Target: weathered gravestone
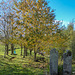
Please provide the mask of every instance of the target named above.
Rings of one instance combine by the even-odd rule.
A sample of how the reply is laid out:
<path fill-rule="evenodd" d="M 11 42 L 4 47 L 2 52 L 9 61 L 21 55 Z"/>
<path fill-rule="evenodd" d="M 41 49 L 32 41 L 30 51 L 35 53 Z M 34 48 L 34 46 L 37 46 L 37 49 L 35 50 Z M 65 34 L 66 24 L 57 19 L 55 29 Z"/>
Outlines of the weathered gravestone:
<path fill-rule="evenodd" d="M 63 75 L 71 75 L 72 65 L 72 55 L 71 51 L 67 50 L 66 53 L 63 54 Z"/>
<path fill-rule="evenodd" d="M 50 53 L 50 75 L 58 75 L 58 53 L 55 48 L 51 50 Z"/>

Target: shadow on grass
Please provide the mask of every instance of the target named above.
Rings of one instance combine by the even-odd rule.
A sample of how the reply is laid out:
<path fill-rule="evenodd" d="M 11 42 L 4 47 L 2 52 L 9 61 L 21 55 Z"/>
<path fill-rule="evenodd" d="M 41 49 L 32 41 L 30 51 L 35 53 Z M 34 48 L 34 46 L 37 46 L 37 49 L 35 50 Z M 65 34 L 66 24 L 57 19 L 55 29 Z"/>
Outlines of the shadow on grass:
<path fill-rule="evenodd" d="M 27 68 L 25 65 L 22 64 L 26 62 L 23 62 L 23 63 L 19 61 L 20 62 L 13 60 L 15 61 L 9 61 L 10 58 L 14 56 L 9 55 L 5 58 L 4 59 L 2 55 L 0 55 L 0 75 L 44 75 L 43 72 L 44 71 L 38 68 L 34 68 L 33 66 L 29 66 L 28 64 Z M 30 59 L 31 59 L 30 56 L 25 58 Z M 23 60 L 27 61 L 29 61 L 24 59 Z M 21 60 L 23 59 L 19 59 L 20 60 Z M 15 58 L 17 59 L 19 58 Z"/>
<path fill-rule="evenodd" d="M 0 61 L 0 68 L 1 66 L 0 71 L 0 75 L 43 75 L 43 72 L 42 74 L 41 70 L 37 72 L 38 71 L 35 72 L 31 70 L 31 68 L 27 67 L 23 67 L 18 64 L 10 64 Z M 34 71 L 35 69 L 32 68 Z"/>
<path fill-rule="evenodd" d="M 0 75 L 35 75 L 32 71 L 27 68 L 24 68 L 16 63 L 17 64 L 7 64 L 9 63 L 2 60 L 0 62 Z"/>
<path fill-rule="evenodd" d="M 28 70 L 27 68 L 22 68 L 21 66 L 13 65 L 13 64 L 10 65 L 6 63 L 2 63 L 2 64 L 5 64 L 1 66 L 5 66 L 0 69 L 0 75 L 36 75 L 31 70 Z M 1 62 L 0 62 L 1 63 Z"/>

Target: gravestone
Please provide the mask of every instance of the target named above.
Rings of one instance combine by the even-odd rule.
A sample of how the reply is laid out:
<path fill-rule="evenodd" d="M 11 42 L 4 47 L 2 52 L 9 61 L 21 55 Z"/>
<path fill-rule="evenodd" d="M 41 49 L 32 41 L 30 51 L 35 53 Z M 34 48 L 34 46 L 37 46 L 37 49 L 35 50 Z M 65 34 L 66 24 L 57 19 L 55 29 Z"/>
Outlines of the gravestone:
<path fill-rule="evenodd" d="M 55 48 L 51 50 L 50 53 L 50 75 L 58 75 L 58 50 L 57 52 Z"/>
<path fill-rule="evenodd" d="M 71 75 L 72 67 L 72 55 L 71 51 L 67 50 L 66 53 L 63 54 L 63 75 Z"/>

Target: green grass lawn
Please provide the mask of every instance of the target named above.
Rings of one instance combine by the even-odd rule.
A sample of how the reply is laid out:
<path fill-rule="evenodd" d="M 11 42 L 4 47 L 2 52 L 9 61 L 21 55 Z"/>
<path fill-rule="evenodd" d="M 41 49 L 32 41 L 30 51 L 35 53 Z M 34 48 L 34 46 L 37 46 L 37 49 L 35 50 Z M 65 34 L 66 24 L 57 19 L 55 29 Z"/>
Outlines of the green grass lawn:
<path fill-rule="evenodd" d="M 4 52 L 4 46 L 2 45 L 0 45 L 0 75 L 42 75 L 46 74 L 47 71 L 47 75 L 49 75 L 49 57 L 45 56 L 46 62 L 42 63 L 44 62 L 34 62 L 33 52 L 32 51 L 32 56 L 29 55 L 29 49 L 28 52 L 28 57 L 27 55 L 24 59 L 23 56 L 20 55 L 20 53 L 21 49 L 17 49 L 15 50 L 17 55 L 11 55 L 11 53 L 9 50 L 9 55 L 5 57 L 7 58 L 3 58 Z M 72 65 L 72 72 L 75 72 L 75 65 Z M 61 61 L 59 59 L 59 65 L 62 65 Z M 37 57 L 40 57 L 40 55 L 37 55 Z M 10 60 L 13 56 L 14 58 L 11 60 Z"/>
<path fill-rule="evenodd" d="M 33 55 L 31 57 L 29 54 L 29 50 L 28 53 L 28 57 L 27 55 L 24 59 L 23 56 L 20 55 L 20 53 L 21 49 L 17 49 L 15 50 L 17 55 L 11 55 L 11 53 L 9 50 L 9 55 L 5 57 L 7 58 L 5 58 L 3 57 L 4 53 L 4 51 L 0 51 L 0 75 L 44 75 L 46 69 L 44 68 L 43 67 L 44 63 L 43 65 L 43 62 L 34 62 L 33 58 L 34 60 Z M 1 45 L 0 50 L 3 50 L 4 46 L 2 47 Z M 10 60 L 12 57 L 16 57 L 14 58 L 11 60 Z M 33 54 L 33 53 L 32 52 L 32 54 Z"/>
<path fill-rule="evenodd" d="M 0 75 L 43 75 L 43 68 L 41 67 L 39 69 L 39 64 L 40 66 L 43 64 L 41 63 L 37 62 L 39 63 L 33 61 L 33 57 L 29 56 L 28 56 L 24 58 L 22 56 L 18 55 L 11 55 L 13 56 L 10 55 L 5 58 L 4 59 L 2 55 L 0 55 Z M 14 59 L 10 60 L 11 57 L 16 57 Z"/>

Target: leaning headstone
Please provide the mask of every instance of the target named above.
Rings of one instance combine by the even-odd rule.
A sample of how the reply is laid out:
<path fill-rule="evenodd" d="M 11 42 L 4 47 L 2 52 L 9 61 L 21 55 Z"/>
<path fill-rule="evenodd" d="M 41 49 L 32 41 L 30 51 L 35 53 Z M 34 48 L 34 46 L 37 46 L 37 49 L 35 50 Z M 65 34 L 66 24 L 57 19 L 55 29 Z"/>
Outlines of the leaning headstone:
<path fill-rule="evenodd" d="M 71 51 L 67 50 L 66 53 L 63 54 L 63 75 L 71 75 L 72 67 L 72 55 Z"/>
<path fill-rule="evenodd" d="M 50 75 L 58 75 L 58 50 L 57 52 L 55 48 L 51 50 L 50 53 Z"/>

